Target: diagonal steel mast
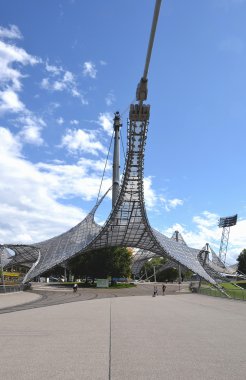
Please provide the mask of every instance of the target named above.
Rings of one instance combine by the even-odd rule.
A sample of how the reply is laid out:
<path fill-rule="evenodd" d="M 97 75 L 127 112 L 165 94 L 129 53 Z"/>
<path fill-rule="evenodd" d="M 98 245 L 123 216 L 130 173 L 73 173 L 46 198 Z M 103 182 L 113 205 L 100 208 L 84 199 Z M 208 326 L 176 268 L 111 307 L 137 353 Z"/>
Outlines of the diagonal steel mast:
<path fill-rule="evenodd" d="M 159 14 L 161 3 L 162 0 L 156 0 L 156 1 L 153 18 L 148 47 L 147 52 L 144 69 L 143 75 L 138 85 L 136 93 L 136 100 L 139 101 L 139 105 L 142 106 L 143 101 L 147 99 L 148 90 L 147 85 L 147 81 L 148 81 L 147 77 L 152 51 L 154 41 L 156 30 Z"/>
<path fill-rule="evenodd" d="M 137 87 L 136 100 L 139 101 L 140 110 L 142 109 L 143 101 L 147 99 L 147 95 L 148 91 L 147 86 L 147 78 L 150 61 L 156 30 L 160 8 L 162 0 L 156 0 L 151 29 L 148 46 L 145 62 L 144 70 L 143 75 Z M 115 206 L 117 198 L 119 194 L 120 178 L 120 130 L 121 124 L 119 112 L 116 112 L 115 115 L 113 127 L 114 127 L 114 145 L 113 166 L 112 189 L 112 208 Z"/>

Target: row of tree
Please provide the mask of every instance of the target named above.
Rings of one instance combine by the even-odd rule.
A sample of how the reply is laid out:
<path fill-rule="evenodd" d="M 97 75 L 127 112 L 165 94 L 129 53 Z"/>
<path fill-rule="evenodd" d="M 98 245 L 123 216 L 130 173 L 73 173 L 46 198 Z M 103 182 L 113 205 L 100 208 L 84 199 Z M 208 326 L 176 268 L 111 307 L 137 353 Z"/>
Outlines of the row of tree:
<path fill-rule="evenodd" d="M 92 252 L 88 252 L 74 258 L 70 260 L 69 264 L 69 268 L 76 278 L 81 278 L 85 277 L 86 279 L 89 277 L 94 281 L 95 278 L 106 278 L 109 276 L 118 278 L 131 276 L 132 250 L 128 248 L 124 247 L 108 247 Z"/>

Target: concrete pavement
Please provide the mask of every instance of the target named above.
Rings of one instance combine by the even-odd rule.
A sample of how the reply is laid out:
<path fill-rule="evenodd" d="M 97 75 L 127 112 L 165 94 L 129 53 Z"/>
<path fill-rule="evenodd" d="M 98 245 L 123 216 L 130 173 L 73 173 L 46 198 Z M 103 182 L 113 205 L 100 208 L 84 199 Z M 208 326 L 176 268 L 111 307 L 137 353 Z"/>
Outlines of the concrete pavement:
<path fill-rule="evenodd" d="M 1 377 L 5 380 L 33 380 L 44 378 L 77 380 L 81 379 L 104 380 L 143 379 L 150 380 L 177 379 L 236 380 L 244 378 L 246 371 L 245 356 L 246 336 L 245 332 L 246 318 L 246 304 L 241 302 L 192 294 L 186 294 L 178 296 L 159 296 L 154 298 L 150 296 L 115 298 L 76 302 L 10 313 L 0 315 L 1 353 L 0 357 Z"/>
<path fill-rule="evenodd" d="M 14 293 L 1 293 L 0 296 L 0 309 L 11 307 L 28 303 L 36 301 L 41 298 L 41 296 L 37 294 L 28 292 L 16 292 Z"/>

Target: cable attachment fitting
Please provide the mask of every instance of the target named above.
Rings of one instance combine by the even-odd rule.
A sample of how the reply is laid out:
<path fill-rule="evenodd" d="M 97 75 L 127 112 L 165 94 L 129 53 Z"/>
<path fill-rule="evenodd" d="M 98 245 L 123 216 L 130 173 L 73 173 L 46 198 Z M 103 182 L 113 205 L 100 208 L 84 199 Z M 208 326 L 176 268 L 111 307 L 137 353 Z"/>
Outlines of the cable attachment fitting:
<path fill-rule="evenodd" d="M 117 110 L 117 112 L 115 112 L 115 116 L 113 121 L 114 121 L 113 125 L 114 129 L 115 132 L 117 128 L 118 131 L 120 127 L 122 127 L 120 116 L 120 114 Z"/>
<path fill-rule="evenodd" d="M 139 101 L 143 101 L 147 99 L 148 91 L 147 84 L 148 80 L 147 79 L 142 77 L 137 87 L 136 96 L 136 100 Z"/>

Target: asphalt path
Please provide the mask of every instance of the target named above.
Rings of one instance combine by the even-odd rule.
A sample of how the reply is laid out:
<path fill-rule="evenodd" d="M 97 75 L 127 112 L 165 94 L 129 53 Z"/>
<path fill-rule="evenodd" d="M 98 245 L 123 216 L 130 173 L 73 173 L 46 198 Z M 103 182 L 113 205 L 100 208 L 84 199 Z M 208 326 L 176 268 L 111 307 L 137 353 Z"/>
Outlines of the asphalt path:
<path fill-rule="evenodd" d="M 33 283 L 31 291 L 22 293 L 23 303 L 17 305 L 15 304 L 11 305 L 11 296 L 10 294 L 6 308 L 4 303 L 0 304 L 0 314 L 13 312 L 30 309 L 62 304 L 67 303 L 99 299 L 119 297 L 140 296 L 153 296 L 153 283 L 146 283 L 140 284 L 135 287 L 127 288 L 109 288 L 105 289 L 93 288 L 78 288 L 78 292 L 74 293 L 72 288 L 67 288 L 38 283 Z M 183 294 L 184 292 L 188 292 L 188 283 L 184 283 L 180 286 L 176 283 L 172 284 L 166 284 L 166 288 L 165 295 L 174 295 Z M 27 293 L 39 296 L 26 302 L 26 293 Z M 157 284 L 158 291 L 158 295 L 162 296 L 162 284 Z M 4 296 L 8 298 L 8 295 Z"/>

